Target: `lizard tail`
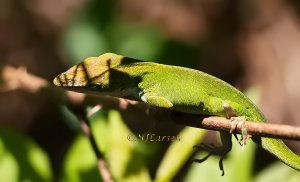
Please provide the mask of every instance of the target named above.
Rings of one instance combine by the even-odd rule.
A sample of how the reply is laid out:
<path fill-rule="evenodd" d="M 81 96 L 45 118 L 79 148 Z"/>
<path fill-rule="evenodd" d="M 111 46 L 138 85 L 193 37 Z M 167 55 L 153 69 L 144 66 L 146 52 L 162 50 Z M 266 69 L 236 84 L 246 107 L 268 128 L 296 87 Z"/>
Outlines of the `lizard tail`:
<path fill-rule="evenodd" d="M 282 140 L 275 139 L 271 138 L 267 138 L 261 137 L 263 138 L 253 138 L 254 142 L 258 144 L 263 148 L 272 154 L 284 163 L 289 166 L 295 169 L 296 170 L 300 171 L 300 156 L 299 156 L 293 152 L 284 144 Z"/>

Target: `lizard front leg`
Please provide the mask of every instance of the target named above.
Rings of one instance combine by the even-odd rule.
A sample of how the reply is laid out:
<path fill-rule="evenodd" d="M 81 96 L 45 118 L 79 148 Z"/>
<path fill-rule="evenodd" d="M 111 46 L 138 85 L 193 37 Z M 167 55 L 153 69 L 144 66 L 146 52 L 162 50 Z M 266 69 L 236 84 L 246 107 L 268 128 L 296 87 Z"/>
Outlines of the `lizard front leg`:
<path fill-rule="evenodd" d="M 142 100 L 148 104 L 153 107 L 162 108 L 170 110 L 172 110 L 173 106 L 173 104 L 167 99 L 166 98 L 153 95 L 146 94 L 144 95 Z"/>
<path fill-rule="evenodd" d="M 148 113 L 149 115 L 153 115 L 155 120 L 155 123 L 161 120 L 163 120 L 168 121 L 171 113 L 172 113 L 173 109 L 173 104 L 167 99 L 163 97 L 158 96 L 147 93 L 143 95 L 141 100 L 146 103 L 151 107 L 149 108 L 148 109 Z"/>

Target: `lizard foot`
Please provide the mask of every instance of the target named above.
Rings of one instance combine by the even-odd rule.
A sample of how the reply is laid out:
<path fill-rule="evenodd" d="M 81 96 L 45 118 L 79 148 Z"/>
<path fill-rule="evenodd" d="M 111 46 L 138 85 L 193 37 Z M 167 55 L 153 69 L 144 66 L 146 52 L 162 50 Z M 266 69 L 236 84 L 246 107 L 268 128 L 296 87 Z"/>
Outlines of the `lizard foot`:
<path fill-rule="evenodd" d="M 233 110 L 233 108 L 226 102 L 222 104 L 227 118 L 230 118 L 231 123 L 231 127 L 230 132 L 231 134 L 237 127 L 239 123 L 241 126 L 241 139 L 238 139 L 237 135 L 235 134 L 233 134 L 236 139 L 238 142 L 242 147 L 243 150 L 246 143 L 247 139 L 251 138 L 251 135 L 248 135 L 246 125 L 245 126 L 246 118 L 243 116 L 236 117 L 239 115 Z"/>
<path fill-rule="evenodd" d="M 239 124 L 241 127 L 241 139 L 237 139 L 237 137 L 238 136 L 234 135 L 237 140 L 242 147 L 243 150 L 245 145 L 246 145 L 246 141 L 250 138 L 251 138 L 251 135 L 248 135 L 247 129 L 245 124 L 246 122 L 246 118 L 242 116 L 243 117 L 232 117 L 230 118 L 231 122 L 231 126 L 230 133 L 232 133 L 237 127 Z"/>

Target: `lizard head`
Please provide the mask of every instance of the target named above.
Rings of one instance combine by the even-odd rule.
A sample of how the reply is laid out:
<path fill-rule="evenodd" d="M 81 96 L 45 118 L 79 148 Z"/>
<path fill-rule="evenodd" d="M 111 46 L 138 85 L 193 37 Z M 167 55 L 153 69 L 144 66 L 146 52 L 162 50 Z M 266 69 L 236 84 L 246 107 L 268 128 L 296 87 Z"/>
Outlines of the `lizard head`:
<path fill-rule="evenodd" d="M 86 59 L 82 62 L 72 67 L 71 68 L 55 77 L 53 81 L 54 84 L 59 87 L 63 87 L 66 89 L 80 91 L 80 89 L 87 90 L 99 89 L 107 87 L 109 83 L 109 76 L 110 70 L 121 64 L 124 57 L 116 54 L 110 53 L 106 53 L 98 57 L 90 57 Z"/>

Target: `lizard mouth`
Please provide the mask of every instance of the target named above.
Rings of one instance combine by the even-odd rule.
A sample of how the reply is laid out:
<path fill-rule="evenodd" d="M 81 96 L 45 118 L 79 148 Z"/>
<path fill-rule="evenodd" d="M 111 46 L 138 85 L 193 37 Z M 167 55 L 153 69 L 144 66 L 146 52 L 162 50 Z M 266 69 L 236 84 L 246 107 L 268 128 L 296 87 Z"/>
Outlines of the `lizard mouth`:
<path fill-rule="evenodd" d="M 60 74 L 54 78 L 53 82 L 55 86 L 62 87 L 71 87 L 75 86 L 75 82 L 69 79 L 68 78 L 67 74 L 63 73 L 61 74 Z"/>
<path fill-rule="evenodd" d="M 76 66 L 71 68 L 65 72 L 60 74 L 54 78 L 53 82 L 55 86 L 62 87 L 83 87 L 87 85 L 88 80 L 86 74 L 80 69 L 80 66 L 76 65 Z"/>
<path fill-rule="evenodd" d="M 85 85 L 80 78 L 76 77 L 72 78 L 74 77 L 69 78 L 71 77 L 67 74 L 65 73 L 63 73 L 59 75 L 54 78 L 53 82 L 55 86 L 62 87 L 81 87 L 85 86 Z"/>

